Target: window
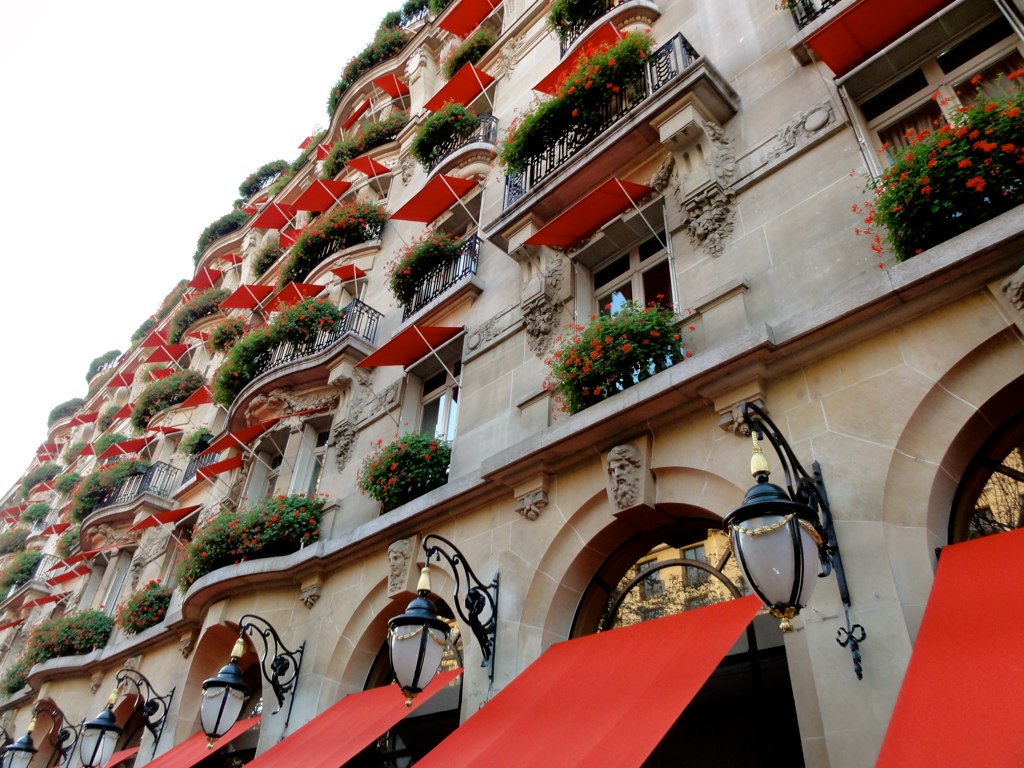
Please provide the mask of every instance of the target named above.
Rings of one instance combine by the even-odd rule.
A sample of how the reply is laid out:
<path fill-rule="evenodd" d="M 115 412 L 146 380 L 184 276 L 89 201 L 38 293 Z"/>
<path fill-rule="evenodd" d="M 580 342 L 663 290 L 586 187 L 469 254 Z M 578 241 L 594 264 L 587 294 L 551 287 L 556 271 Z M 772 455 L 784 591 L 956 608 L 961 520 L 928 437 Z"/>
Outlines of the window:
<path fill-rule="evenodd" d="M 461 365 L 457 363 L 454 368 L 453 373 L 455 377 L 454 381 L 444 369 L 424 381 L 419 433 L 433 435 L 442 440 L 450 441 L 454 439 L 456 430 L 459 390 L 457 378 L 460 374 Z"/>
<path fill-rule="evenodd" d="M 651 237 L 625 252 L 598 266 L 593 271 L 594 293 L 598 311 L 616 314 L 628 300 L 643 306 L 653 303 L 672 308 L 672 283 L 668 253 L 661 244 L 667 240 L 663 234 L 656 237 Z"/>
<path fill-rule="evenodd" d="M 113 615 L 129 572 L 129 567 L 132 559 L 130 554 L 120 554 L 115 562 L 107 565 L 105 573 L 110 575 L 104 597 L 100 609 L 108 615 Z"/>
<path fill-rule="evenodd" d="M 311 474 L 307 489 L 307 493 L 315 495 L 318 491 L 324 465 L 329 434 L 328 430 L 317 432 L 312 459 Z"/>

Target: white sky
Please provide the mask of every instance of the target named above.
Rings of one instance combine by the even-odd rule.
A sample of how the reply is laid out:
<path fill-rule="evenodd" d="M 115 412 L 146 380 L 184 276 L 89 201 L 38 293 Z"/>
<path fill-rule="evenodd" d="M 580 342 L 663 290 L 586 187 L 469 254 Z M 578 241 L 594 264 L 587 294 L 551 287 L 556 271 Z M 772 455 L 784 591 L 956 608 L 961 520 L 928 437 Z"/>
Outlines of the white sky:
<path fill-rule="evenodd" d="M 318 126 L 327 126 L 326 98 L 346 61 L 368 43 L 385 12 L 401 7 L 401 0 L 367 3 L 350 0 L 311 0 L 295 5 L 265 0 L 184 0 L 168 5 L 122 0 L 36 0 L 32 3 L 5 2 L 0 8 L 0 209 L 3 218 L 1 322 L 3 334 L 0 382 L 4 432 L 0 439 L 0 495 L 19 479 L 46 436 L 46 417 L 54 405 L 87 392 L 85 377 L 90 361 L 110 349 L 127 349 L 131 333 L 147 318 L 179 279 L 193 276 L 192 256 L 198 236 L 207 225 L 229 211 L 243 178 L 270 159 L 295 160 L 298 144 Z"/>

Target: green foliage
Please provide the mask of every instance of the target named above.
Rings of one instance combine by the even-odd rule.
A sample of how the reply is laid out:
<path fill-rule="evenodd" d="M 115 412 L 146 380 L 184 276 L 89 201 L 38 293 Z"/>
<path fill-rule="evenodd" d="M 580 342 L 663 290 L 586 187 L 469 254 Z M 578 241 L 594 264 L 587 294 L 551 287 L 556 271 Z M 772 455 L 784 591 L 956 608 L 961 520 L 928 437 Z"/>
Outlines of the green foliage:
<path fill-rule="evenodd" d="M 429 7 L 428 0 L 405 0 L 401 10 L 402 22 L 403 26 L 415 19 L 424 11 Z"/>
<path fill-rule="evenodd" d="M 425 170 L 429 170 L 436 160 L 440 158 L 444 146 L 455 137 L 465 138 L 471 135 L 477 126 L 477 116 L 474 111 L 460 104 L 449 102 L 428 117 L 421 125 L 411 145 L 410 151 Z"/>
<path fill-rule="evenodd" d="M 263 246 L 256 254 L 253 259 L 252 266 L 252 278 L 257 279 L 266 273 L 284 251 L 276 241 Z"/>
<path fill-rule="evenodd" d="M 535 108 L 513 122 L 506 131 L 498 156 L 507 173 L 519 172 L 532 157 L 542 153 L 566 133 L 574 124 L 585 125 L 601 121 L 601 115 L 611 100 L 621 93 L 629 93 L 641 85 L 644 77 L 644 68 L 651 53 L 651 39 L 644 34 L 630 33 L 613 45 L 600 48 L 588 56 L 581 56 L 573 70 L 561 84 L 556 95 L 539 103 Z"/>
<path fill-rule="evenodd" d="M 86 610 L 44 620 L 34 627 L 27 640 L 25 648 L 20 657 L 7 668 L 0 680 L 0 691 L 11 696 L 25 685 L 30 668 L 34 665 L 51 659 L 87 653 L 104 646 L 113 630 L 114 620 L 99 610 Z"/>
<path fill-rule="evenodd" d="M 174 344 L 180 342 L 185 332 L 193 323 L 217 310 L 221 302 L 227 298 L 232 292 L 222 289 L 210 288 L 184 302 L 175 313 L 168 327 L 167 335 L 168 343 Z"/>
<path fill-rule="evenodd" d="M 279 340 L 297 345 L 312 342 L 320 331 L 330 330 L 341 323 L 344 314 L 328 299 L 323 297 L 306 299 L 280 311 L 275 318 L 272 327 Z"/>
<path fill-rule="evenodd" d="M 563 43 L 567 40 L 568 34 L 571 26 L 577 23 L 596 19 L 604 13 L 608 6 L 607 0 L 552 0 L 548 10 L 547 22 L 549 27 L 559 38 Z"/>
<path fill-rule="evenodd" d="M 20 657 L 7 663 L 3 672 L 0 676 L 0 692 L 7 696 L 12 696 L 27 684 L 28 680 L 28 674 L 32 666 Z"/>
<path fill-rule="evenodd" d="M 121 433 L 114 433 L 106 434 L 94 441 L 93 446 L 94 454 L 99 457 L 112 445 L 128 440 L 129 437 Z"/>
<path fill-rule="evenodd" d="M 107 465 L 93 472 L 84 478 L 79 485 L 72 500 L 70 515 L 73 521 L 80 522 L 83 518 L 92 513 L 101 502 L 107 492 L 119 486 L 129 477 L 134 474 L 142 474 L 149 468 L 149 462 L 142 460 L 129 459 Z"/>
<path fill-rule="evenodd" d="M 200 577 L 219 568 L 248 560 L 287 554 L 319 540 L 321 516 L 324 504 L 323 499 L 301 494 L 265 498 L 250 508 L 232 512 L 223 512 L 204 526 L 187 546 L 177 573 L 178 584 L 184 593 Z"/>
<path fill-rule="evenodd" d="M 44 519 L 48 516 L 51 510 L 49 505 L 45 503 L 33 503 L 23 510 L 20 516 L 20 522 L 27 525 L 31 525 Z"/>
<path fill-rule="evenodd" d="M 88 443 L 80 440 L 70 444 L 60 456 L 66 465 L 70 465 L 74 458 L 75 460 Z"/>
<path fill-rule="evenodd" d="M 388 116 L 375 121 L 364 121 L 352 135 L 338 140 L 333 146 L 325 159 L 321 176 L 326 179 L 333 179 L 343 168 L 346 161 L 393 140 L 408 123 L 409 119 L 408 113 L 403 111 L 393 111 Z"/>
<path fill-rule="evenodd" d="M 644 309 L 627 302 L 615 315 L 602 314 L 591 319 L 588 325 L 571 325 L 569 339 L 556 339 L 556 347 L 546 361 L 551 371 L 545 386 L 554 391 L 563 408 L 570 413 L 576 413 L 647 378 L 683 360 L 684 356 L 679 335 L 675 329 L 673 312 L 670 308 L 652 304 Z"/>
<path fill-rule="evenodd" d="M 142 322 L 132 334 L 130 339 L 132 347 L 142 341 L 156 325 L 158 321 L 155 316 L 151 316 Z"/>
<path fill-rule="evenodd" d="M 81 479 L 81 475 L 76 472 L 68 472 L 56 478 L 54 482 L 54 489 L 62 494 L 70 493 L 78 484 Z"/>
<path fill-rule="evenodd" d="M 372 68 L 394 57 L 403 50 L 411 38 L 410 34 L 399 27 L 380 25 L 372 41 L 346 64 L 338 81 L 331 90 L 327 105 L 328 114 L 333 115 L 344 94 L 362 75 Z"/>
<path fill-rule="evenodd" d="M 1024 92 L 998 99 L 985 98 L 980 92 L 978 101 L 970 108 L 961 107 L 950 121 L 935 130 L 908 134 L 911 144 L 884 173 L 874 189 L 873 211 L 868 203 L 864 221 L 868 228 L 864 233 L 872 235 L 871 226 L 877 223 L 885 228 L 889 245 L 898 259 L 903 260 L 934 246 L 1024 202 Z M 880 236 L 875 236 L 874 250 L 881 252 Z M 1024 70 L 1011 74 L 1024 77 Z"/>
<path fill-rule="evenodd" d="M 496 40 L 495 34 L 488 29 L 481 27 L 471 35 L 457 48 L 451 54 L 445 61 L 442 69 L 445 79 L 451 79 L 465 64 L 476 64 L 492 46 Z"/>
<path fill-rule="evenodd" d="M 311 136 L 307 145 L 290 165 L 287 174 L 289 178 L 302 169 L 313 155 L 318 144 L 322 142 L 327 133 L 326 129 L 322 129 Z M 277 192 L 276 188 L 280 179 L 267 191 L 271 197 Z"/>
<path fill-rule="evenodd" d="M 216 240 L 241 228 L 248 220 L 248 215 L 240 209 L 235 209 L 208 225 L 199 236 L 193 260 L 197 264 L 208 246 Z"/>
<path fill-rule="evenodd" d="M 183 401 L 206 383 L 204 377 L 198 371 L 184 369 L 162 379 L 154 381 L 147 385 L 138 396 L 131 418 L 132 425 L 140 432 L 146 428 L 153 417 L 159 412 Z"/>
<path fill-rule="evenodd" d="M 50 412 L 47 419 L 47 428 L 51 427 L 56 422 L 73 415 L 84 405 L 84 399 L 76 397 L 66 401 L 54 407 Z"/>
<path fill-rule="evenodd" d="M 108 368 L 93 378 L 88 387 L 86 399 L 90 400 L 100 389 L 104 387 L 108 380 L 112 377 L 115 372 L 115 368 Z"/>
<path fill-rule="evenodd" d="M 101 412 L 98 417 L 96 423 L 97 430 L 101 432 L 105 431 L 110 427 L 113 422 L 113 416 L 120 410 L 120 406 L 116 405 L 110 405 Z"/>
<path fill-rule="evenodd" d="M 36 568 L 43 557 L 42 553 L 34 551 L 24 551 L 16 554 L 9 559 L 0 573 L 0 593 L 6 594 L 10 589 L 19 587 L 27 583 L 33 576 Z"/>
<path fill-rule="evenodd" d="M 79 546 L 80 540 L 80 525 L 76 524 L 68 528 L 64 533 L 59 536 L 56 548 L 56 556 L 66 559 L 76 552 Z"/>
<path fill-rule="evenodd" d="M 213 351 L 225 351 L 231 348 L 245 332 L 247 325 L 240 317 L 229 317 L 213 328 L 210 333 L 207 343 L 208 348 Z"/>
<path fill-rule="evenodd" d="M 289 282 L 302 280 L 326 257 L 343 249 L 378 238 L 388 218 L 386 210 L 380 204 L 355 200 L 343 203 L 308 226 L 297 239 L 280 271 L 278 286 L 282 287 Z"/>
<path fill-rule="evenodd" d="M 239 186 L 239 193 L 241 197 L 247 200 L 271 184 L 284 172 L 288 169 L 289 165 L 286 160 L 276 160 L 265 164 L 249 175 Z"/>
<path fill-rule="evenodd" d="M 391 267 L 389 286 L 399 305 L 407 306 L 413 302 L 417 290 L 429 273 L 438 268 L 452 263 L 458 258 L 463 242 L 460 238 L 439 230 L 432 230 L 402 250 L 397 261 Z"/>
<path fill-rule="evenodd" d="M 190 433 L 180 441 L 177 448 L 177 452 L 186 456 L 193 456 L 208 447 L 212 433 L 207 427 L 199 427 Z"/>
<path fill-rule="evenodd" d="M 159 580 L 153 580 L 132 594 L 116 608 L 116 624 L 122 628 L 126 635 L 134 635 L 147 629 L 163 621 L 172 596 L 172 590 L 162 585 Z"/>
<path fill-rule="evenodd" d="M 97 374 L 102 367 L 118 359 L 122 353 L 118 350 L 114 349 L 107 352 L 99 356 L 92 360 L 87 371 L 86 380 L 88 383 Z"/>
<path fill-rule="evenodd" d="M 0 533 L 0 556 L 6 555 L 24 550 L 28 534 L 28 529 L 19 526 Z"/>
<path fill-rule="evenodd" d="M 60 471 L 60 466 L 53 462 L 45 462 L 38 465 L 23 476 L 21 481 L 20 488 L 22 498 L 26 497 L 33 487 L 42 482 L 52 480 Z"/>
<path fill-rule="evenodd" d="M 382 512 L 387 512 L 427 492 L 447 483 L 450 460 L 450 446 L 432 435 L 410 433 L 400 436 L 386 445 L 379 441 L 376 451 L 364 459 L 358 480 L 361 491 L 382 504 Z"/>
<path fill-rule="evenodd" d="M 178 283 L 165 297 L 158 308 L 155 317 L 158 322 L 165 319 L 176 306 L 188 288 L 188 280 L 182 279 Z"/>
<path fill-rule="evenodd" d="M 427 4 L 430 10 L 435 16 L 438 15 L 450 4 L 451 0 L 427 0 Z"/>

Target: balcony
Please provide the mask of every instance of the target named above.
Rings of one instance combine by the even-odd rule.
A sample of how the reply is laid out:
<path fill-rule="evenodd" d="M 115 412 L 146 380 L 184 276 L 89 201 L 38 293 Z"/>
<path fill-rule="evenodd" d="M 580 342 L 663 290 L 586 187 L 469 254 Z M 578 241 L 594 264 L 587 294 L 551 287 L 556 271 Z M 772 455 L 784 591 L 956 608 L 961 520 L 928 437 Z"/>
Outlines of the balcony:
<path fill-rule="evenodd" d="M 216 462 L 220 456 L 217 452 L 213 454 L 201 455 L 193 456 L 187 465 L 185 469 L 180 482 L 180 486 L 184 486 L 193 480 L 199 470 Z"/>
<path fill-rule="evenodd" d="M 660 15 L 655 3 L 644 0 L 599 0 L 587 10 L 585 17 L 575 19 L 561 27 L 563 33 L 560 37 L 560 54 L 563 58 L 570 50 L 599 20 L 618 26 L 627 18 L 632 24 L 642 20 L 651 25 Z"/>
<path fill-rule="evenodd" d="M 445 159 L 464 147 L 476 144 L 487 144 L 493 147 L 497 141 L 497 118 L 492 115 L 480 115 L 477 119 L 477 125 L 473 132 L 465 136 L 454 135 L 448 140 L 436 146 L 434 156 L 429 165 L 428 173 L 432 173 Z"/>
<path fill-rule="evenodd" d="M 145 472 L 129 476 L 117 486 L 109 490 L 95 507 L 93 513 L 101 509 L 112 506 L 129 503 L 144 493 L 148 493 L 168 498 L 178 486 L 177 478 L 179 471 L 169 464 L 162 462 L 155 462 Z"/>
<path fill-rule="evenodd" d="M 640 87 L 631 93 L 626 89 L 609 100 L 600 119 L 584 125 L 576 124 L 567 127 L 564 133 L 542 153 L 534 156 L 521 171 L 506 176 L 503 207 L 508 208 L 527 195 L 532 189 L 555 173 L 590 143 L 649 102 L 653 96 L 667 87 L 700 57 L 682 34 L 678 34 L 654 52 L 646 67 Z"/>
<path fill-rule="evenodd" d="M 321 331 L 310 341 L 300 344 L 285 342 L 258 356 L 254 359 L 252 379 L 274 369 L 303 358 L 311 356 L 327 349 L 349 334 L 358 336 L 372 344 L 374 340 L 382 314 L 357 299 L 342 309 L 344 320 L 336 327 Z"/>
<path fill-rule="evenodd" d="M 418 287 L 412 301 L 403 308 L 403 322 L 468 276 L 476 274 L 479 262 L 480 238 L 475 235 L 465 241 L 456 259 L 448 264 L 443 264 L 428 273 Z"/>

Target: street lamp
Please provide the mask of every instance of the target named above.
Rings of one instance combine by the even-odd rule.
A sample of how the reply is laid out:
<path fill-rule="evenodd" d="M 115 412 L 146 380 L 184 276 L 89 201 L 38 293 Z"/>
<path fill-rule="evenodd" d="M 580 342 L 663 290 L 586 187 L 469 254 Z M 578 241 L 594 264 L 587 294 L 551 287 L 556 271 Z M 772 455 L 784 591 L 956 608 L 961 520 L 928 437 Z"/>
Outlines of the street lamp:
<path fill-rule="evenodd" d="M 408 606 L 405 613 L 391 619 L 388 623 L 389 656 L 393 673 L 398 684 L 407 698 L 406 705 L 411 706 L 412 698 L 428 685 L 438 670 L 444 649 L 449 637 L 449 625 L 438 617 L 435 605 L 429 598 L 430 591 L 429 564 L 431 558 L 439 560 L 443 557 L 449 564 L 455 579 L 455 607 L 460 617 L 470 626 L 480 645 L 483 657 L 482 666 L 488 667 L 489 679 L 493 680 L 493 660 L 495 644 L 499 576 L 495 575 L 490 585 L 484 585 L 469 566 L 463 553 L 451 542 L 439 536 L 430 534 L 422 540 L 426 563 L 417 586 L 417 596 Z M 457 598 L 463 577 L 466 582 L 465 611 Z M 480 615 L 487 609 L 487 620 L 482 622 Z"/>
<path fill-rule="evenodd" d="M 32 733 L 36 724 L 35 716 L 29 723 L 25 734 L 17 740 L 7 745 L 0 756 L 0 768 L 26 768 L 38 750 L 33 746 Z"/>
<path fill-rule="evenodd" d="M 232 648 L 230 662 L 222 668 L 217 676 L 202 682 L 203 696 L 200 713 L 203 730 L 211 741 L 224 735 L 237 721 L 246 697 L 252 690 L 243 682 L 242 671 L 237 662 L 245 652 L 244 635 L 255 634 L 261 638 L 263 645 L 263 653 L 261 657 L 261 670 L 264 678 L 271 686 L 278 701 L 278 707 L 273 714 L 280 711 L 286 694 L 293 693 L 283 728 L 287 729 L 304 650 L 304 641 L 295 652 L 290 650 L 283 644 L 278 633 L 269 622 L 259 616 L 248 614 L 240 619 L 239 637 Z"/>
<path fill-rule="evenodd" d="M 38 751 L 34 745 L 32 736 L 39 714 L 45 714 L 55 724 L 60 723 L 61 727 L 57 736 L 56 749 L 58 754 L 55 765 L 66 765 L 80 737 L 81 726 L 68 725 L 66 716 L 60 708 L 54 703 L 37 702 L 33 710 L 33 716 L 27 728 L 25 735 L 3 749 L 0 755 L 0 768 L 27 768 Z"/>
<path fill-rule="evenodd" d="M 83 768 L 99 768 L 107 762 L 115 750 L 117 741 L 122 731 L 113 712 L 113 708 L 119 696 L 119 688 L 115 688 L 110 695 L 104 709 L 94 718 L 82 724 L 79 742 L 79 753 Z"/>
<path fill-rule="evenodd" d="M 751 588 L 777 618 L 783 631 L 792 630 L 792 620 L 807 603 L 815 585 L 816 561 L 820 564 L 822 578 L 834 572 L 845 612 L 846 626 L 837 631 L 837 643 L 850 648 L 857 678 L 863 678 L 859 644 L 867 635 L 860 624 L 851 625 L 850 612 L 851 600 L 820 466 L 816 460 L 812 464 L 813 475 L 807 473 L 774 423 L 756 403 L 747 402 L 742 405 L 742 421 L 749 428 L 753 444 L 751 472 L 757 483 L 747 492 L 741 505 L 725 516 L 724 527 L 728 530 L 736 558 Z M 785 476 L 785 489 L 769 482 L 769 467 L 758 441 L 766 437 L 775 449 Z"/>
<path fill-rule="evenodd" d="M 145 726 L 153 736 L 154 742 L 153 750 L 156 751 L 175 691 L 174 686 L 168 695 L 160 695 L 156 693 L 148 679 L 139 672 L 128 668 L 123 668 L 117 674 L 115 680 L 118 685 L 123 688 L 126 683 L 134 687 L 140 698 L 145 699 L 142 709 L 143 721 Z"/>

